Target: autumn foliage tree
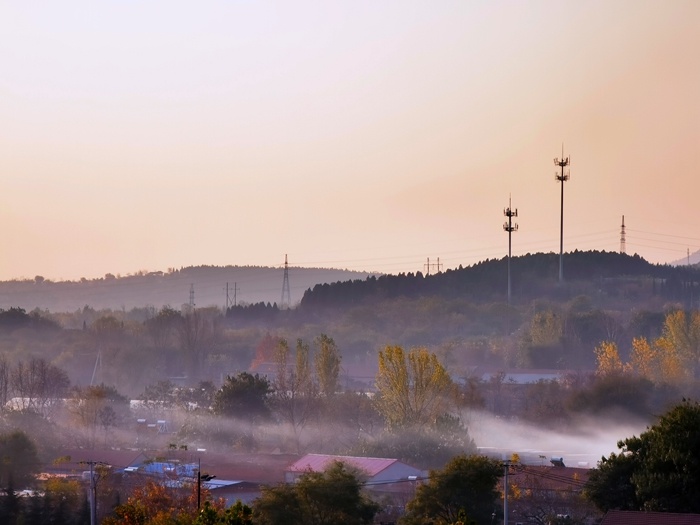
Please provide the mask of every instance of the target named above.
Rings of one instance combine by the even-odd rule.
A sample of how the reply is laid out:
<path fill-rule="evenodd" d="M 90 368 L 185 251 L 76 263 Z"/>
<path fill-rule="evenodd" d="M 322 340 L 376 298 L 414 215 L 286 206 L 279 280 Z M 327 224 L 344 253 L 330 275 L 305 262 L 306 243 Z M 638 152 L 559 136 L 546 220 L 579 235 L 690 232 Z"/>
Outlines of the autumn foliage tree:
<path fill-rule="evenodd" d="M 226 509 L 224 500 L 211 501 L 209 490 L 199 486 L 201 498 L 197 495 L 198 485 L 193 483 L 191 489 L 177 490 L 149 480 L 144 486 L 136 488 L 126 502 L 116 507 L 113 515 L 102 521 L 102 525 L 247 525 L 250 521 L 251 510 L 243 505 L 234 505 L 231 511 Z M 198 499 L 203 502 L 198 509 Z"/>
<path fill-rule="evenodd" d="M 315 341 L 317 350 L 314 359 L 314 365 L 320 393 L 326 398 L 333 396 L 338 391 L 338 378 L 340 369 L 341 357 L 335 341 L 323 333 Z"/>
<path fill-rule="evenodd" d="M 630 357 L 627 363 L 623 363 L 616 344 L 609 341 L 602 342 L 595 350 L 597 361 L 597 374 L 601 376 L 628 373 L 647 379 L 655 384 L 687 384 L 694 379 L 700 365 L 700 313 L 696 312 L 689 314 L 679 310 L 668 313 L 665 318 L 661 336 L 652 340 L 642 337 L 633 338 Z"/>
<path fill-rule="evenodd" d="M 435 354 L 429 352 L 424 348 L 414 349 L 407 354 L 400 346 L 387 346 L 379 354 L 379 370 L 375 380 L 378 393 L 377 406 L 384 417 L 390 429 L 411 428 L 434 425 L 438 418 L 451 411 L 455 405 L 456 394 L 455 387 L 449 375 Z"/>

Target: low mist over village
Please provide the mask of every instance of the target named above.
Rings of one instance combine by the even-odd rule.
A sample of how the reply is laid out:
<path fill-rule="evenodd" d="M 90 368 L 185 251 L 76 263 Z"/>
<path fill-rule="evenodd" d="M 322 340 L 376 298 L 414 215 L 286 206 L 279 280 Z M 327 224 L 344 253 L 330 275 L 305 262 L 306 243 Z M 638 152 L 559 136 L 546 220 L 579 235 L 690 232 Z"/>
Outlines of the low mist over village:
<path fill-rule="evenodd" d="M 268 1 L 144 2 L 70 0 L 63 2 L 0 2 L 0 525 L 700 525 L 700 238 L 696 232 L 700 133 L 700 3 L 696 0 L 376 1 Z"/>
<path fill-rule="evenodd" d="M 563 254 L 566 282 L 558 282 L 559 254 L 540 254 L 486 261 L 469 267 L 423 274 L 371 275 L 354 279 L 315 283 L 296 299 L 290 291 L 300 268 L 258 269 L 266 288 L 276 289 L 281 300 L 202 306 L 195 304 L 198 283 L 182 284 L 183 304 L 95 309 L 87 304 L 70 312 L 10 307 L 0 310 L 0 387 L 2 418 L 0 482 L 8 490 L 0 505 L 2 516 L 20 516 L 34 524 L 61 512 L 65 523 L 82 523 L 91 516 L 100 523 L 153 523 L 164 512 L 176 523 L 286 523 L 279 498 L 292 498 L 298 523 L 317 523 L 307 500 L 323 486 L 343 483 L 314 503 L 347 523 L 425 523 L 426 516 L 444 516 L 442 523 L 505 521 L 520 523 L 598 523 L 608 509 L 697 511 L 695 501 L 658 500 L 659 495 L 637 496 L 637 477 L 618 477 L 631 466 L 615 462 L 638 455 L 636 441 L 669 425 L 689 425 L 700 417 L 698 399 L 700 360 L 699 267 L 650 264 L 640 257 L 611 252 L 576 252 Z M 37 279 L 13 284 L 41 290 L 62 284 L 70 302 L 81 284 L 93 289 L 106 282 L 116 289 L 134 278 L 128 275 L 87 283 L 53 283 Z M 165 275 L 140 275 L 141 286 L 127 286 L 121 301 L 136 302 L 143 286 L 153 298 L 159 286 L 171 287 Z M 180 270 L 190 277 L 221 277 L 241 269 L 207 267 Z M 635 467 L 643 477 L 649 458 L 639 456 Z M 678 457 L 695 463 L 692 444 Z M 201 521 L 203 504 L 215 521 Z M 617 442 L 630 438 L 623 456 Z M 138 502 L 142 521 L 133 522 Z M 670 476 L 676 467 L 664 465 Z"/>

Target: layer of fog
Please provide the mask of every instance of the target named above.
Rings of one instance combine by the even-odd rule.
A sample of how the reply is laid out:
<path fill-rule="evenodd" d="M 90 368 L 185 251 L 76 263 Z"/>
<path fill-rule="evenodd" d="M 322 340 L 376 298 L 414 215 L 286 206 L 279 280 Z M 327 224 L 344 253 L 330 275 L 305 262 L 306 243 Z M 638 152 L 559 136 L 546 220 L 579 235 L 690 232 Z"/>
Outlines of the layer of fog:
<path fill-rule="evenodd" d="M 594 468 L 602 457 L 618 451 L 617 443 L 621 440 L 644 432 L 650 423 L 619 414 L 612 414 L 602 417 L 581 417 L 575 423 L 568 422 L 565 430 L 558 431 L 514 419 L 499 418 L 489 413 L 473 411 L 463 416 L 468 426 L 470 435 L 475 442 L 480 453 L 500 458 L 509 459 L 513 453 L 518 454 L 522 463 L 532 465 L 550 465 L 551 458 L 562 458 L 566 467 L 577 467 Z"/>

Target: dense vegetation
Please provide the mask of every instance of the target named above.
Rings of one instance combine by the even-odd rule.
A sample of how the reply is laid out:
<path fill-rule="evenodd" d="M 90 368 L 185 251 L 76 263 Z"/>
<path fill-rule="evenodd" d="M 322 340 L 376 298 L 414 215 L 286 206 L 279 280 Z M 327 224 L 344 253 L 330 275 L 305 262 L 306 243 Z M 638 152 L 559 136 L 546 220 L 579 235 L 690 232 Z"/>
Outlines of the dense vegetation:
<path fill-rule="evenodd" d="M 424 468 L 441 469 L 457 456 L 473 454 L 478 446 L 469 434 L 470 414 L 482 411 L 506 420 L 512 418 L 561 431 L 574 431 L 580 417 L 628 414 L 648 422 L 684 397 L 698 399 L 700 370 L 700 316 L 696 308 L 700 269 L 650 265 L 639 257 L 600 252 L 574 252 L 565 258 L 566 282 L 557 282 L 558 258 L 552 254 L 537 254 L 513 259 L 513 301 L 508 305 L 505 295 L 506 261 L 498 260 L 433 275 L 409 274 L 319 285 L 307 290 L 299 305 L 289 310 L 274 303 L 242 304 L 228 309 L 155 306 L 96 309 L 88 305 L 69 312 L 12 308 L 0 311 L 0 446 L 24 450 L 25 465 L 50 462 L 65 446 L 118 447 L 130 444 L 157 450 L 175 442 L 222 451 L 284 451 L 298 454 L 307 451 L 397 458 Z M 507 370 L 554 369 L 558 378 L 527 384 L 507 380 Z M 133 426 L 137 417 L 144 421 L 167 420 L 171 434 L 150 434 Z M 11 480 L 29 484 L 35 472 L 31 467 L 11 475 L 6 462 L 0 481 L 9 490 Z M 74 520 L 85 519 L 84 508 L 74 508 Z M 74 490 L 66 484 L 54 490 Z"/>

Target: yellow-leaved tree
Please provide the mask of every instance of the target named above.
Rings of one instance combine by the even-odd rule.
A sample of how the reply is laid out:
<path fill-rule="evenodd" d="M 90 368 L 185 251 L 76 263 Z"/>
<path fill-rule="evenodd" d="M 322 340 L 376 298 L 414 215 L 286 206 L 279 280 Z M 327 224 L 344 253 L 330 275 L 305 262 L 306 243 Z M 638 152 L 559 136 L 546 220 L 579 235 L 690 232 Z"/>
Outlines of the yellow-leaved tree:
<path fill-rule="evenodd" d="M 604 341 L 593 350 L 595 351 L 597 363 L 596 375 L 605 376 L 623 373 L 624 371 L 624 366 L 620 357 L 617 346 L 614 342 Z"/>
<path fill-rule="evenodd" d="M 654 381 L 660 377 L 659 355 L 656 348 L 650 344 L 646 338 L 643 337 L 633 338 L 632 346 L 632 350 L 627 368 L 631 372 Z"/>
<path fill-rule="evenodd" d="M 693 366 L 692 359 L 686 354 L 684 350 L 676 346 L 668 339 L 662 336 L 656 340 L 654 344 L 657 349 L 660 375 L 659 382 L 671 384 L 676 384 L 688 380 L 692 377 Z"/>
<path fill-rule="evenodd" d="M 700 312 L 694 311 L 689 314 L 681 310 L 677 310 L 667 314 L 664 323 L 663 332 L 661 338 L 661 345 L 665 348 L 673 348 L 679 359 L 683 361 L 684 365 L 688 367 L 688 371 L 696 377 L 700 364 Z"/>
<path fill-rule="evenodd" d="M 434 424 L 439 417 L 449 413 L 455 407 L 456 393 L 455 386 L 448 373 L 435 354 L 431 353 L 425 348 L 412 349 L 408 354 L 400 346 L 386 346 L 379 354 L 379 369 L 376 379 L 378 394 L 378 407 L 390 429 L 417 427 Z"/>

